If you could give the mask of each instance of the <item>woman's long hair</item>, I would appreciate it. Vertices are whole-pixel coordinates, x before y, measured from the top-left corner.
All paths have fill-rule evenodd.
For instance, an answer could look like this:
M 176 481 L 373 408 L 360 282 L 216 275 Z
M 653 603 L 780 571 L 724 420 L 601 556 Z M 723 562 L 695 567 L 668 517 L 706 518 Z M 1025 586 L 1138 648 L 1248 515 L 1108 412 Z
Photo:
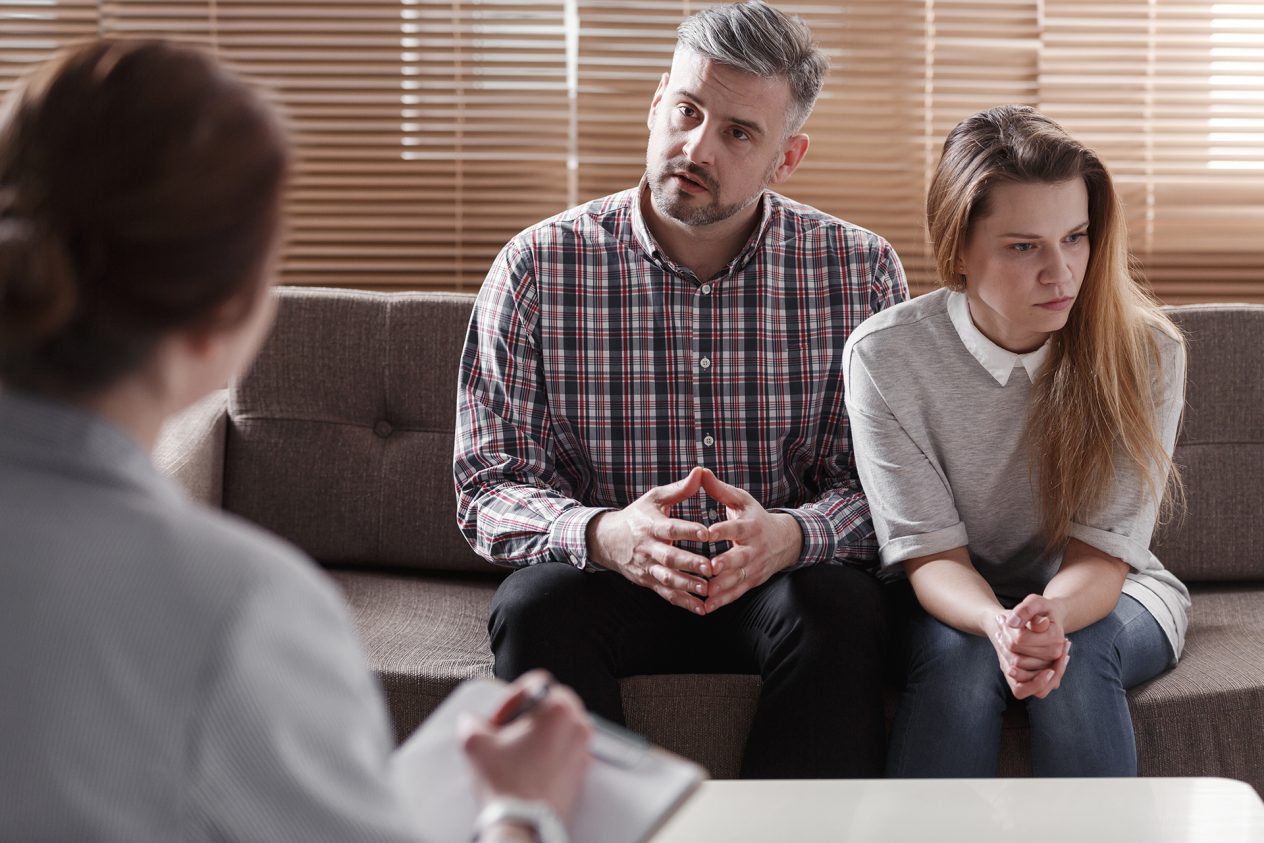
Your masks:
M 1116 459 L 1130 460 L 1149 481 L 1150 494 L 1168 509 L 1181 498 L 1180 480 L 1158 430 L 1156 386 L 1162 384 L 1162 361 L 1154 334 L 1156 328 L 1183 343 L 1180 333 L 1134 276 L 1127 244 L 1127 232 L 1121 206 L 1108 171 L 1093 151 L 1073 139 L 1056 123 L 1029 107 L 1012 105 L 989 109 L 964 120 L 949 134 L 927 198 L 928 226 L 942 285 L 961 292 L 966 283 L 956 268 L 972 224 L 987 214 L 991 190 L 1000 183 L 1057 183 L 1082 178 L 1088 192 L 1090 256 L 1082 285 L 1064 328 L 1052 335 L 1049 359 L 1035 384 L 1027 421 L 1027 438 L 1039 483 L 1043 526 L 1050 550 L 1062 546 L 1072 521 L 1094 506 L 1113 482 Z

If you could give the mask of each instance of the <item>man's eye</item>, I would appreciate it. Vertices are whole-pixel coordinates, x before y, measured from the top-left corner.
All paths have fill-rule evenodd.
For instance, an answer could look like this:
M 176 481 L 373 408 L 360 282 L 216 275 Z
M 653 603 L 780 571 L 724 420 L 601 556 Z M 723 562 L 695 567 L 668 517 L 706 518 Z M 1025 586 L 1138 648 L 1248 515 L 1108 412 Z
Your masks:
M 1010 248 L 1018 253 L 1027 252 L 1035 248 L 1033 243 L 1018 243 L 1016 244 L 1012 244 Z

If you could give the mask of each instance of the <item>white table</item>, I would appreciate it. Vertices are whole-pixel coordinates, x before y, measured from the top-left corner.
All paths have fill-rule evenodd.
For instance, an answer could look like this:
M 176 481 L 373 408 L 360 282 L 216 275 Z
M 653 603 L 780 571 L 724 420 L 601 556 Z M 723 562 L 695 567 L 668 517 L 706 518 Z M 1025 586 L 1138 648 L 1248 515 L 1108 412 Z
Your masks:
M 897 843 L 1054 843 L 1171 843 L 1195 841 L 1214 843 L 1264 843 L 1264 804 L 1254 790 L 1244 782 L 1212 778 L 1079 779 L 1012 779 L 903 780 L 708 781 L 652 839 L 652 843 Z

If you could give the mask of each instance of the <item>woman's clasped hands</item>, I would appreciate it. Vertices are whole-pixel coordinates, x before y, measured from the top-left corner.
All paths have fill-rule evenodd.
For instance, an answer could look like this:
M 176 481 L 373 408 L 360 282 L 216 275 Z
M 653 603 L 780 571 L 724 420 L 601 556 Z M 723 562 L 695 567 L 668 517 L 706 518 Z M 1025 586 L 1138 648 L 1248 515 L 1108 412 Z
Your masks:
M 989 637 L 997 655 L 1000 668 L 1014 697 L 1021 700 L 1031 697 L 1042 699 L 1058 688 L 1069 662 L 1070 642 L 1066 635 L 1059 605 L 1045 596 L 1032 594 L 1009 611 L 996 614 L 989 632 Z

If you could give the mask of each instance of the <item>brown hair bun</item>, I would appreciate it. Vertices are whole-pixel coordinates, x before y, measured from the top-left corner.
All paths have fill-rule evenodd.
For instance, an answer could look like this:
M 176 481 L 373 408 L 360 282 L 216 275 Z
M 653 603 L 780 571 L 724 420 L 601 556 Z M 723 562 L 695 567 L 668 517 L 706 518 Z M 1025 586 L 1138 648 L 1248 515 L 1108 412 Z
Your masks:
M 0 285 L 0 349 L 6 351 L 23 348 L 42 339 L 62 328 L 75 308 L 76 293 L 73 270 L 63 245 L 55 234 L 19 219 L 5 217 L 4 211 L 0 210 Z
M 67 50 L 26 78 L 10 96 L 0 120 L 0 382 L 31 392 L 72 395 L 99 391 L 143 365 L 159 339 L 173 331 L 245 316 L 266 281 L 265 270 L 279 234 L 282 196 L 288 161 L 284 134 L 273 111 L 250 87 L 199 50 L 160 42 L 98 39 Z

